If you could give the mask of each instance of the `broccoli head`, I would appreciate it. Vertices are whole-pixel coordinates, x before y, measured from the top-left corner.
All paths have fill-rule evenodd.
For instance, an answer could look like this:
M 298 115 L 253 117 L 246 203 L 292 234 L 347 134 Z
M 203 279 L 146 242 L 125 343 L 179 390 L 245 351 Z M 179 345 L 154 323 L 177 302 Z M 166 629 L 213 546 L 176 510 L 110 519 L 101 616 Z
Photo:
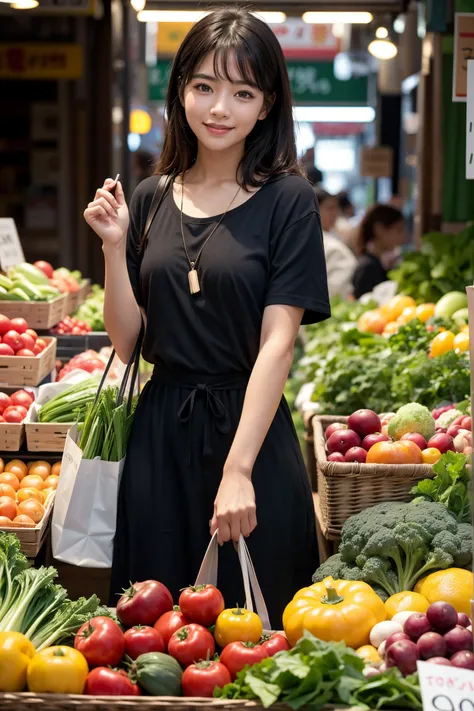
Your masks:
M 360 569 L 356 566 L 352 566 L 343 561 L 339 553 L 328 558 L 317 570 L 312 577 L 312 582 L 315 583 L 323 581 L 326 577 L 331 577 L 335 580 L 362 580 L 362 574 Z
M 401 407 L 393 418 L 389 421 L 388 428 L 388 435 L 397 441 L 405 434 L 414 432 L 421 434 L 428 441 L 435 433 L 435 421 L 429 410 L 424 406 L 413 402 Z

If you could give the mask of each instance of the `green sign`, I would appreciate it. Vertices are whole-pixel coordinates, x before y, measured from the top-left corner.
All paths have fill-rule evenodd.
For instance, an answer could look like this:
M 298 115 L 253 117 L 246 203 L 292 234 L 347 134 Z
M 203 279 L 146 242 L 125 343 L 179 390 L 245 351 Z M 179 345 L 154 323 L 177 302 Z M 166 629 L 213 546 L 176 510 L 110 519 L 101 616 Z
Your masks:
M 368 97 L 368 77 L 356 77 L 346 81 L 341 81 L 335 77 L 332 62 L 308 62 L 288 61 L 287 64 L 294 101 L 296 105 L 322 105 L 326 106 L 337 105 L 366 105 Z M 149 100 L 153 102 L 165 102 L 171 64 L 168 60 L 158 60 L 156 67 L 150 68 L 148 74 Z

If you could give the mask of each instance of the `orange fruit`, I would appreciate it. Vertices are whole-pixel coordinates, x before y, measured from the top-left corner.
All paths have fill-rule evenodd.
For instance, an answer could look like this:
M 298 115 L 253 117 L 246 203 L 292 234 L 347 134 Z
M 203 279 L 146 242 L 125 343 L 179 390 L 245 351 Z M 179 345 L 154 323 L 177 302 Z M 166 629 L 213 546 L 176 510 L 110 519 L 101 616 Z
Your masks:
M 41 477 L 43 481 L 50 475 L 51 471 L 51 466 L 46 462 L 42 461 L 38 461 L 33 463 L 28 472 L 29 475 L 37 475 Z
M 468 333 L 460 333 L 455 336 L 453 343 L 453 348 L 456 353 L 460 353 L 469 350 L 469 341 L 470 341 Z
M 416 307 L 416 302 L 412 297 L 403 295 L 396 295 L 386 304 L 386 308 L 384 309 L 384 313 L 387 318 L 387 321 L 396 321 L 402 314 L 406 308 L 411 307 Z
M 400 325 L 400 324 L 394 321 L 392 321 L 387 323 L 384 329 L 383 334 L 383 335 L 387 335 L 389 336 L 397 333 L 399 329 Z
M 416 307 L 412 306 L 409 306 L 404 309 L 402 313 L 397 319 L 397 323 L 404 325 L 416 318 Z
M 425 303 L 416 307 L 416 317 L 424 323 L 434 316 L 435 312 L 435 303 Z
M 0 483 L 8 484 L 16 491 L 18 491 L 20 487 L 20 482 L 18 478 L 14 473 L 10 472 L 3 472 L 0 476 Z
M 6 496 L 16 501 L 16 491 L 10 484 L 2 483 L 0 485 L 0 496 Z
M 13 524 L 21 524 L 25 526 L 33 527 L 36 525 L 32 518 L 29 516 L 25 514 L 20 514 L 13 519 Z
M 58 484 L 59 478 L 59 476 L 55 475 L 51 475 L 45 480 L 44 485 L 46 488 L 50 488 L 54 490 L 56 489 Z
M 53 464 L 51 468 L 51 475 L 58 476 L 60 475 L 61 463 L 62 462 L 57 462 Z
M 387 320 L 379 310 L 366 311 L 359 319 L 358 324 L 359 331 L 368 332 L 381 334 L 387 324 Z
M 28 471 L 27 465 L 23 461 L 16 459 L 9 461 L 5 466 L 4 471 L 7 472 L 11 472 L 15 473 L 19 480 L 21 481 L 22 478 L 27 475 Z
M 43 505 L 34 499 L 29 499 L 22 502 L 18 505 L 18 514 L 24 514 L 30 517 L 35 523 L 39 523 L 42 519 L 44 515 L 45 511 Z
M 17 499 L 18 503 L 20 503 L 29 499 L 36 499 L 39 503 L 44 504 L 46 496 L 45 496 L 44 492 L 32 487 L 25 488 L 20 488 L 17 495 Z
M 408 452 L 409 459 L 408 463 L 417 464 L 423 464 L 422 456 L 422 452 L 419 446 L 414 442 L 410 440 L 404 440 L 396 443 L 402 444 L 407 450 Z
M 26 475 L 22 480 L 20 484 L 20 488 L 31 488 L 29 487 L 35 488 L 41 491 L 44 487 L 44 482 L 41 476 L 35 475 Z
M 17 506 L 14 500 L 9 497 L 3 496 L 0 499 L 0 516 L 4 516 L 11 520 L 17 515 Z
M 2 528 L 10 526 L 12 522 L 12 520 L 5 516 L 0 516 L 0 528 Z
M 434 464 L 438 461 L 441 456 L 441 452 L 437 448 L 431 447 L 426 449 L 422 450 L 422 460 L 424 464 L 428 464 L 430 465 Z
M 0 458 L 0 473 L 3 473 L 4 469 L 4 462 L 2 458 Z
M 430 352 L 430 357 L 437 357 L 445 354 L 453 349 L 455 336 L 453 332 L 449 331 L 444 331 L 435 336 L 435 337 L 431 343 Z
M 368 450 L 366 462 L 369 463 L 394 464 L 407 464 L 412 463 L 412 455 L 409 448 L 405 446 L 406 441 L 400 442 L 393 442 L 386 441 L 382 442 L 378 442 Z M 420 460 L 421 458 L 421 449 L 420 451 Z

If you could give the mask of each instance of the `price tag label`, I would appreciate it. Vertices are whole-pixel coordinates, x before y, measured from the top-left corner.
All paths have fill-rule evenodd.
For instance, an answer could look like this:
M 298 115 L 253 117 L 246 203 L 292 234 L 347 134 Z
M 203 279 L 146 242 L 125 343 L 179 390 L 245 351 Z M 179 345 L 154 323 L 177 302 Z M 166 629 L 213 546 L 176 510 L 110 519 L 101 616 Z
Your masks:
M 21 263 L 25 261 L 24 255 L 19 237 L 14 220 L 11 218 L 0 218 L 0 267 L 5 271 L 11 267 Z
M 423 711 L 474 711 L 474 671 L 452 667 L 438 665 L 427 662 L 417 662 L 423 706 Z

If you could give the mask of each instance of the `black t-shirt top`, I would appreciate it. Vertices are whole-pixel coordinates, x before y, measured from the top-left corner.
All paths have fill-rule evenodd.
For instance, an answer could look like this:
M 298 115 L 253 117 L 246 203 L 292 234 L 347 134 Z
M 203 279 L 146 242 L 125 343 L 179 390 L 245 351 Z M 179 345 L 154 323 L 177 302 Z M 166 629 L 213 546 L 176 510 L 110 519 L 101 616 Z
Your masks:
M 363 294 L 372 292 L 375 287 L 379 284 L 387 281 L 388 277 L 387 272 L 378 258 L 374 255 L 365 252 L 360 258 L 358 266 L 353 276 L 354 296 L 358 300 Z
M 162 364 L 176 371 L 187 370 L 208 374 L 251 370 L 258 355 L 263 313 L 266 305 L 281 304 L 305 308 L 303 323 L 313 323 L 330 317 L 330 310 L 320 216 L 314 192 L 309 183 L 299 176 L 286 175 L 273 178 L 243 204 L 229 211 L 205 247 L 197 266 L 201 290 L 200 294 L 190 295 L 188 280 L 189 265 L 184 251 L 180 227 L 180 212 L 170 189 L 152 223 L 144 252 L 140 255 L 138 247 L 158 178 L 154 176 L 143 181 L 133 194 L 130 206 L 130 226 L 127 240 L 127 261 L 130 280 L 138 303 L 146 311 L 147 325 L 143 351 L 144 358 L 151 363 Z M 221 216 L 200 218 L 183 215 L 186 244 L 191 260 L 195 259 L 202 245 Z

